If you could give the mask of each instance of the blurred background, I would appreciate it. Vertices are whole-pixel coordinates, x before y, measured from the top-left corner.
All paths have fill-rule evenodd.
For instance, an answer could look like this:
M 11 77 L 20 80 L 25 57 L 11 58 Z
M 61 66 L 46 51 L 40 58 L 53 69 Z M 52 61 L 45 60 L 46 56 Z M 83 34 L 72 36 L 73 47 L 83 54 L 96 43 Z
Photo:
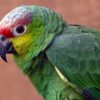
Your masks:
M 63 17 L 67 22 L 67 23 L 80 24 L 89 26 L 100 29 L 100 1 L 96 0 L 0 0 L 0 20 L 2 19 L 4 15 L 14 8 L 21 5 L 27 5 L 32 4 L 45 6 L 51 8 L 55 11 L 61 14 Z M 37 93 L 35 89 L 32 85 L 30 81 L 28 79 L 17 67 L 13 60 L 13 57 L 10 55 L 8 55 L 7 58 L 9 63 L 7 63 L 3 62 L 0 58 L 0 100 L 43 100 L 41 96 Z

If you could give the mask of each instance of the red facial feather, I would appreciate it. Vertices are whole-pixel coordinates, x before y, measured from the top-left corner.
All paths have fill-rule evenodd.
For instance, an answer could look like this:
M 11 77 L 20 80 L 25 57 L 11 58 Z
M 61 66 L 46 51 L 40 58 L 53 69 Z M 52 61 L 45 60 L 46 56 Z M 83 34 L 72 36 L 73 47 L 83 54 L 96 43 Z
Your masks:
M 11 29 L 4 28 L 6 29 L 0 29 L 0 34 L 4 35 L 5 37 L 10 38 L 14 37 L 14 36 L 10 30 Z

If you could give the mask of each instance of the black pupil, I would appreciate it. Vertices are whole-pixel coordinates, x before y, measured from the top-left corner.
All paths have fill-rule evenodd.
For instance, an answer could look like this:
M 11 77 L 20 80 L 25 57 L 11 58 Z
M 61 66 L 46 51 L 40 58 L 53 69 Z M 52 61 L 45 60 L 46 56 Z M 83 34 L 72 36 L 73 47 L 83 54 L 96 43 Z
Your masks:
M 19 26 L 16 28 L 16 32 L 20 34 L 24 32 L 25 29 L 24 26 Z

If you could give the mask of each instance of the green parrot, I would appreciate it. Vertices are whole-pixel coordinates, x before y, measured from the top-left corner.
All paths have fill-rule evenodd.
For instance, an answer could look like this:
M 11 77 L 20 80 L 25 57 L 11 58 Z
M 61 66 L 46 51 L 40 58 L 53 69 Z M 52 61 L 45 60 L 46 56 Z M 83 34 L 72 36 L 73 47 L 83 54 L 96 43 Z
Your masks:
M 7 62 L 6 55 L 7 54 L 13 54 L 14 58 L 14 60 L 20 69 L 28 76 L 32 83 L 36 88 L 39 93 L 43 96 L 44 100 L 100 100 L 100 31 L 95 29 L 84 26 L 67 24 L 60 15 L 56 13 L 50 9 L 45 7 L 35 6 L 36 5 L 30 6 L 25 5 L 16 8 L 7 14 L 0 22 L 0 55 L 3 60 Z

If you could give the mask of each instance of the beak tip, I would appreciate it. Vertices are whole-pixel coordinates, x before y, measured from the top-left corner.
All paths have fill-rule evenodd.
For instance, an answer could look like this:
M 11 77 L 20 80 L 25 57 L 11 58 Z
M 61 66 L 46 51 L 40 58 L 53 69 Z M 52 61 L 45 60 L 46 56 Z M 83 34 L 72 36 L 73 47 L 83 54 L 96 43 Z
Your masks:
M 1 56 L 2 59 L 6 62 L 7 64 L 8 62 L 6 58 L 6 55 Z

